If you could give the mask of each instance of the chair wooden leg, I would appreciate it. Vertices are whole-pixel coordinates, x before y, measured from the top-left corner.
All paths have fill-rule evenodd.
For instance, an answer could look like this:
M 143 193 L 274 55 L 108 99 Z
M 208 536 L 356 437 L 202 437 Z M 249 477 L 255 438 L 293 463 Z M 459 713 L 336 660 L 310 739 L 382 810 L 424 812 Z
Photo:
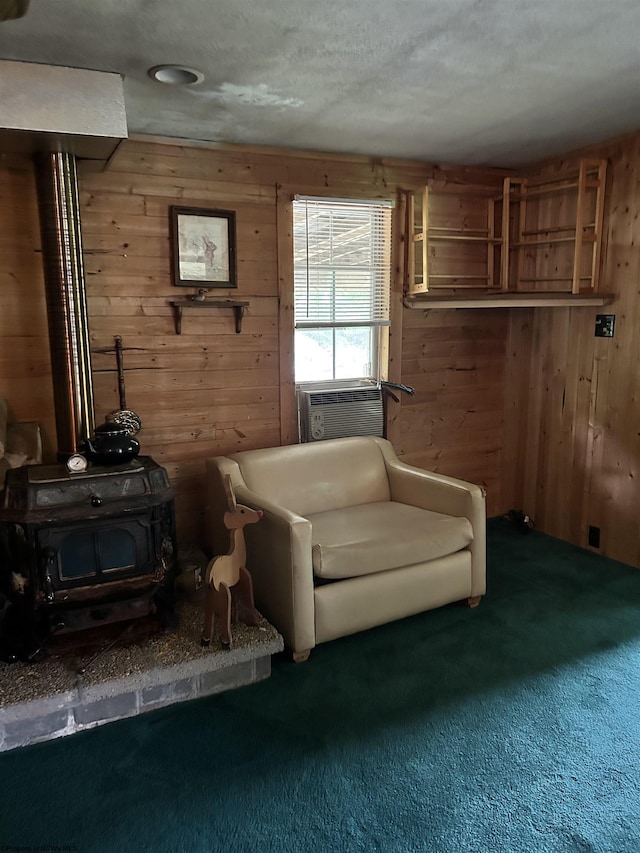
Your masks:
M 310 649 L 297 652 L 292 652 L 291 655 L 293 662 L 297 663 L 301 663 L 307 661 L 310 655 Z
M 477 608 L 481 600 L 482 596 L 472 596 L 467 599 L 467 604 L 469 608 Z

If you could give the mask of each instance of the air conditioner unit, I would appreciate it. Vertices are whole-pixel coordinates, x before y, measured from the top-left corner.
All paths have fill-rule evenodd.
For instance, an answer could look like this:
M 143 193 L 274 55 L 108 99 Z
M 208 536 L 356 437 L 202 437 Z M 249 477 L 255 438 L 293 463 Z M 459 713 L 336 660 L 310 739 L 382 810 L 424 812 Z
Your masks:
M 383 436 L 384 424 L 384 416 L 382 392 L 378 385 L 357 387 L 341 387 L 322 389 L 298 389 L 298 396 L 300 435 L 301 443 L 350 436 L 367 435 Z

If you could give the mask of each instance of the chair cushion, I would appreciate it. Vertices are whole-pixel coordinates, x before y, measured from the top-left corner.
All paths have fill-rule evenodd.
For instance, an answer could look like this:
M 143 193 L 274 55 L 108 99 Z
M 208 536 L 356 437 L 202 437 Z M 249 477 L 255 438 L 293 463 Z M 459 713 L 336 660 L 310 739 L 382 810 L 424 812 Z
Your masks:
M 338 579 L 355 577 L 398 568 L 443 557 L 468 547 L 473 538 L 472 527 L 468 519 L 443 514 L 392 501 L 382 501 L 316 513 L 307 516 L 312 525 L 313 561 L 314 574 L 321 579 Z

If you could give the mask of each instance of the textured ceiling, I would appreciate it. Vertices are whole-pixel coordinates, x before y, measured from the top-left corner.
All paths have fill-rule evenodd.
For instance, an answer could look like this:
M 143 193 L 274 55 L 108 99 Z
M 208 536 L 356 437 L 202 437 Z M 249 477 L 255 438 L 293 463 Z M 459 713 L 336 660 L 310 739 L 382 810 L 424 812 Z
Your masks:
M 0 58 L 118 72 L 123 75 L 129 132 L 208 140 L 499 166 L 521 165 L 640 128 L 640 2 L 634 0 L 308 0 L 105 0 L 60 0 L 32 3 L 26 17 L 0 24 Z M 175 62 L 200 69 L 205 81 L 190 88 L 169 88 L 147 77 L 150 66 Z

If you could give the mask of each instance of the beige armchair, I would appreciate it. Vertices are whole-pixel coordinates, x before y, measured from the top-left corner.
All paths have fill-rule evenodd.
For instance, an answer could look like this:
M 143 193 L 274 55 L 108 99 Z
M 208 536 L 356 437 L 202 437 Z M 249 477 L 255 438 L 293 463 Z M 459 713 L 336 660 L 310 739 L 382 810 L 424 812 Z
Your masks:
M 246 529 L 247 565 L 253 579 L 256 606 L 282 635 L 295 660 L 304 660 L 314 645 L 462 599 L 475 606 L 485 591 L 485 496 L 481 487 L 401 463 L 388 440 L 374 437 L 354 437 L 243 452 L 207 460 L 208 501 L 207 518 L 210 555 L 227 552 L 229 535 L 222 522 L 226 504 L 224 475 L 229 473 L 238 502 L 263 511 L 261 522 Z

